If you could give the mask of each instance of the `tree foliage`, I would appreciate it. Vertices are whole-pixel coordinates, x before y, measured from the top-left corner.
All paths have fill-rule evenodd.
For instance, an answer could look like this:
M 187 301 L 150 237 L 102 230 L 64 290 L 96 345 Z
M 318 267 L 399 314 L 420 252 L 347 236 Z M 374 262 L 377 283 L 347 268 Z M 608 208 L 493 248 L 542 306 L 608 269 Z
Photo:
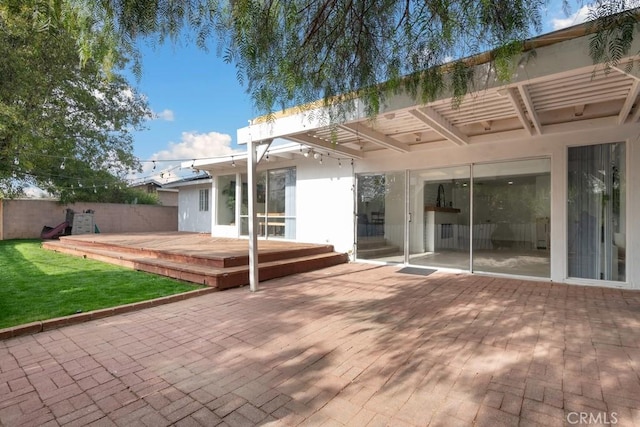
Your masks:
M 100 198 L 107 202 L 117 197 L 105 190 L 125 186 L 123 179 L 128 172 L 140 168 L 133 154 L 131 131 L 142 126 L 150 114 L 146 100 L 132 89 L 124 78 L 115 72 L 127 63 L 111 33 L 99 30 L 105 23 L 96 21 L 70 1 L 4 0 L 0 5 L 0 196 L 18 196 L 26 186 L 32 185 L 58 195 L 65 201 Z
M 188 34 L 204 50 L 215 45 L 217 52 L 236 67 L 238 80 L 245 85 L 258 111 L 265 114 L 322 99 L 327 104 L 347 106 L 354 104 L 338 102 L 356 97 L 363 100 L 369 115 L 377 114 L 389 94 L 404 90 L 420 102 L 430 101 L 446 91 L 457 100 L 474 88 L 474 55 L 488 50 L 493 75 L 506 81 L 512 76 L 513 59 L 522 52 L 525 40 L 541 31 L 546 0 L 149 0 L 3 0 L 0 7 L 0 194 L 13 194 L 25 184 L 35 184 L 70 199 L 81 192 L 89 198 L 104 186 L 114 189 L 125 172 L 137 166 L 132 154 L 130 129 L 141 125 L 149 113 L 146 103 L 117 72 L 131 58 L 134 71 L 140 73 L 139 38 L 160 42 Z M 594 61 L 613 66 L 629 54 L 638 30 L 638 10 L 629 10 L 638 0 L 597 0 L 589 4 L 592 23 L 591 54 Z M 337 107 L 338 116 L 346 112 Z
M 214 43 L 226 61 L 235 64 L 239 81 L 245 85 L 258 111 L 268 114 L 275 110 L 304 104 L 321 99 L 333 104 L 349 95 L 363 99 L 370 115 L 377 113 L 386 95 L 404 89 L 420 101 L 429 101 L 446 91 L 458 99 L 473 87 L 473 55 L 489 50 L 494 74 L 501 79 L 509 79 L 513 70 L 513 57 L 521 53 L 526 39 L 541 32 L 547 0 L 270 0 L 234 0 L 229 2 L 214 0 L 95 0 L 97 5 L 114 24 L 113 28 L 127 39 L 139 36 L 174 37 L 187 28 L 201 47 Z M 627 54 L 638 29 L 637 10 L 628 11 L 635 0 L 597 0 L 590 3 L 590 19 L 604 18 L 595 24 L 597 32 L 593 37 L 591 53 L 594 61 L 614 64 Z M 562 0 L 565 11 L 570 12 L 570 0 Z M 586 2 L 577 0 L 573 4 L 580 8 Z

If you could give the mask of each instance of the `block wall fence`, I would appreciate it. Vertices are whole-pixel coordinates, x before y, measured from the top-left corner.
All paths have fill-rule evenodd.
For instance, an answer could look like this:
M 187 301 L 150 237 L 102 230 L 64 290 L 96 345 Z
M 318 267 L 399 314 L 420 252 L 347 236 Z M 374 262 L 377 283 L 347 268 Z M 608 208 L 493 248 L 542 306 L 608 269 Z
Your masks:
M 176 206 L 94 203 L 83 203 L 61 204 L 54 200 L 40 199 L 0 199 L 0 240 L 38 238 L 44 225 L 54 227 L 65 221 L 66 209 L 71 209 L 77 213 L 89 210 L 94 210 L 94 221 L 101 233 L 157 232 L 172 231 L 178 231 L 178 210 Z

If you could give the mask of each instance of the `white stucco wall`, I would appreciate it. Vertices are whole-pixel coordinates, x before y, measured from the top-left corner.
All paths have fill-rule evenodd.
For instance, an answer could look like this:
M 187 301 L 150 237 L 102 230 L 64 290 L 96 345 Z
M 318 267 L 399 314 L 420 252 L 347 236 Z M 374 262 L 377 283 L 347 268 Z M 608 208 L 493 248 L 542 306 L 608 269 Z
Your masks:
M 212 187 L 210 183 L 180 187 L 178 201 L 179 205 L 178 226 L 178 231 L 209 233 L 211 232 L 212 214 L 212 204 L 213 196 Z M 199 211 L 199 189 L 209 189 L 209 211 Z
M 353 249 L 354 235 L 353 179 L 351 166 L 349 161 L 342 160 L 342 167 L 338 167 L 337 159 L 325 158 L 322 165 L 315 159 L 301 157 L 297 166 L 297 241 L 313 243 L 328 243 L 333 244 L 336 251 L 347 252 Z

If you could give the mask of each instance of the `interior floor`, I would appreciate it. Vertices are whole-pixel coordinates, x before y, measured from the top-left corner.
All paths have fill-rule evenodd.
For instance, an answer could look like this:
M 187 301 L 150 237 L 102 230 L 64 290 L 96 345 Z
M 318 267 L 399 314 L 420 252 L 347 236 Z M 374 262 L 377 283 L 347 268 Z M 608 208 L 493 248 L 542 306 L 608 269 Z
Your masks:
M 482 272 L 508 274 L 537 277 L 550 277 L 550 261 L 549 250 L 512 250 L 498 249 L 496 250 L 478 250 L 474 252 L 473 267 L 473 272 Z M 409 265 L 423 266 L 437 268 L 448 268 L 469 271 L 469 252 L 453 251 L 440 251 L 410 255 Z M 368 259 L 388 263 L 404 263 L 404 256 L 401 252 Z

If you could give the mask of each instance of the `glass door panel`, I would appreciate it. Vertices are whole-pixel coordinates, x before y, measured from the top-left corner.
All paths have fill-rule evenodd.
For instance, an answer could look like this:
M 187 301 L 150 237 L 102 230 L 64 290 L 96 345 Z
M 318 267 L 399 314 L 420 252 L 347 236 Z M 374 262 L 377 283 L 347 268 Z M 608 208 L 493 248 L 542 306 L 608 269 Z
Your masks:
M 259 217 L 259 221 L 262 228 L 268 237 L 278 237 L 290 239 L 295 239 L 296 201 L 295 193 L 296 187 L 296 168 L 287 168 L 268 171 L 267 193 L 267 208 L 266 217 Z
M 470 210 L 469 196 L 470 190 L 470 166 L 411 171 L 409 177 L 409 210 L 410 214 L 409 231 L 409 264 L 419 265 L 469 270 L 470 242 L 469 238 Z
M 266 183 L 267 176 L 265 172 L 259 172 L 256 174 L 257 188 L 257 198 L 256 213 L 258 218 L 258 222 L 265 217 Z M 240 221 L 241 221 L 240 234 L 247 237 L 249 233 L 248 228 L 248 190 L 248 179 L 247 174 L 242 174 L 242 197 Z M 262 230 L 258 225 L 257 234 L 260 238 L 264 236 L 264 229 Z
M 405 172 L 389 172 L 384 173 L 358 174 L 357 179 L 357 198 L 356 207 L 357 225 L 356 230 L 357 258 L 400 263 L 404 263 L 405 207 Z
M 615 143 L 569 148 L 568 155 L 568 271 L 570 277 L 602 280 L 625 281 L 626 230 L 625 197 L 625 143 Z
M 472 236 L 473 271 L 544 277 L 550 277 L 550 159 L 545 159 L 528 160 L 478 165 L 473 165 L 473 223 Z

